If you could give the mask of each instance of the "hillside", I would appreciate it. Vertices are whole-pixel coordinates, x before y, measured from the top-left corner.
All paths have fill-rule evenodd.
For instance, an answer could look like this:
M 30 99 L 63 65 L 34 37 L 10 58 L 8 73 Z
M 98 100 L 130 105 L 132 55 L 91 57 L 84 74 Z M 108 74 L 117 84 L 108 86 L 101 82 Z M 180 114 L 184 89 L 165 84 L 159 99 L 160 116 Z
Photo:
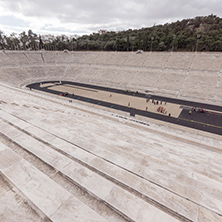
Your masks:
M 84 36 L 78 39 L 77 43 L 81 41 L 81 45 L 76 44 L 78 47 L 90 49 L 94 49 L 99 46 L 97 45 L 99 41 L 104 50 L 131 51 L 141 49 L 145 51 L 169 51 L 173 50 L 180 51 L 196 51 L 194 50 L 203 51 L 203 50 L 210 51 L 222 51 L 222 19 L 214 15 L 210 15 L 203 17 L 198 17 L 191 19 L 186 19 L 172 23 L 167 23 L 163 25 L 159 25 L 148 28 L 144 28 L 137 30 L 131 30 L 123 31 L 118 33 L 112 32 L 108 32 L 102 35 L 96 34 L 95 33 L 89 36 Z
M 27 34 L 24 31 L 17 36 L 13 33 L 8 37 L 4 35 L 2 31 L 0 31 L 0 49 L 13 50 L 37 50 L 41 49 L 50 50 L 61 50 L 68 49 L 69 51 L 78 50 L 76 51 L 84 50 L 99 51 L 103 50 L 108 51 L 138 51 L 136 50 L 150 51 L 222 51 L 222 19 L 212 14 L 208 16 L 200 16 L 190 19 L 185 19 L 171 23 L 167 23 L 163 25 L 155 25 L 152 27 L 148 27 L 137 30 L 130 29 L 125 31 L 118 32 L 110 31 L 103 34 L 95 33 L 89 35 L 85 35 L 78 38 L 65 39 L 58 36 L 48 41 L 43 41 L 41 37 L 35 33 L 33 33 L 30 29 Z

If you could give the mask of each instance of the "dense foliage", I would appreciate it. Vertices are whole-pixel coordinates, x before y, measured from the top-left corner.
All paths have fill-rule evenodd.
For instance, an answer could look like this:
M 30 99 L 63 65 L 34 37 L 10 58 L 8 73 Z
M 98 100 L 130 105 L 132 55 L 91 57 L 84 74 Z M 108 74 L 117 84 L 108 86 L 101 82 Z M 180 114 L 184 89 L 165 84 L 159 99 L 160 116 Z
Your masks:
M 5 36 L 1 31 L 0 34 L 0 49 L 27 49 L 27 48 L 35 50 L 39 49 L 54 50 L 62 50 L 66 49 L 70 50 L 96 50 L 119 51 L 133 51 L 137 50 L 152 51 L 196 51 L 222 51 L 222 19 L 213 14 L 205 17 L 197 17 L 193 19 L 186 19 L 169 24 L 159 25 L 148 28 L 144 28 L 137 30 L 130 29 L 126 31 L 116 32 L 108 32 L 104 34 L 95 33 L 66 41 L 61 40 L 61 38 L 55 38 L 52 42 L 44 44 L 40 36 L 38 36 L 30 30 L 27 34 L 24 32 L 19 35 L 18 39 L 12 33 L 10 37 Z

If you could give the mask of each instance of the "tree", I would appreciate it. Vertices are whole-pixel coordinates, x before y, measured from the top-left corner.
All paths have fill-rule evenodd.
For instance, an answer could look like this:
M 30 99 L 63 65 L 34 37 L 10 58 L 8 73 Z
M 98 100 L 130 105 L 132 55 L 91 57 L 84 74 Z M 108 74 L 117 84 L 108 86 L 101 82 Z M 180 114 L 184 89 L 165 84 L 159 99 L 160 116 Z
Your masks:
M 21 43 L 22 43 L 23 50 L 26 50 L 26 46 L 28 43 L 28 37 L 25 32 L 24 30 L 23 32 L 19 34 Z
M 214 51 L 222 51 L 222 41 L 220 40 L 215 41 L 212 45 L 213 52 Z
M 36 50 L 38 47 L 38 38 L 37 34 L 33 33 L 33 31 L 32 30 L 28 30 L 28 39 L 29 47 L 34 50 Z
M 166 50 L 166 47 L 164 42 L 160 42 L 159 45 L 159 50 L 162 51 Z
M 46 44 L 44 48 L 48 50 L 62 50 L 66 49 L 73 50 L 112 50 L 125 51 L 143 49 L 144 51 L 151 50 L 172 50 L 172 49 L 179 50 L 195 50 L 197 45 L 197 34 L 201 29 L 201 39 L 198 40 L 198 49 L 203 49 L 211 51 L 221 51 L 222 31 L 222 19 L 214 15 L 210 15 L 203 17 L 197 17 L 193 19 L 186 19 L 172 23 L 168 23 L 138 30 L 134 30 L 130 29 L 126 31 L 122 31 L 117 33 L 112 31 L 101 35 L 99 33 L 95 33 L 88 35 L 84 35 L 78 38 L 74 38 L 69 41 L 65 41 L 64 36 L 57 37 L 52 43 Z M 24 49 L 29 48 L 34 50 L 43 48 L 43 44 L 41 36 L 37 36 L 30 28 L 27 33 L 23 32 L 19 34 L 19 37 L 12 33 L 9 37 L 0 32 L 0 49 L 17 49 L 21 48 Z M 172 39 L 174 35 L 176 35 L 176 39 Z
M 0 49 L 4 49 L 4 38 L 3 31 L 0 30 Z
M 12 33 L 10 36 L 14 50 L 18 50 L 20 47 L 19 43 L 20 43 L 19 39 L 16 37 L 16 33 Z
M 43 47 L 44 45 L 40 35 L 39 36 L 39 46 L 38 47 L 39 49 L 43 49 Z
M 107 41 L 105 46 L 104 49 L 108 51 L 114 51 L 116 48 L 116 41 L 112 40 L 114 41 Z

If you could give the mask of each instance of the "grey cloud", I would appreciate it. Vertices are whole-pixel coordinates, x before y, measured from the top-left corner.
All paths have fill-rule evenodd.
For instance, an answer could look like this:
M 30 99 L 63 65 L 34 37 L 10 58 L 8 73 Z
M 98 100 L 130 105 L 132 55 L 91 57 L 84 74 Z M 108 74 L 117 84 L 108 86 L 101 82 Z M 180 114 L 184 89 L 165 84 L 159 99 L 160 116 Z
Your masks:
M 106 27 L 107 29 L 114 28 L 118 29 L 124 27 L 125 29 L 132 28 L 151 27 L 154 23 L 159 24 L 167 21 L 171 22 L 185 18 L 191 18 L 197 16 L 204 16 L 212 13 L 222 17 L 222 1 L 218 0 L 211 0 L 210 2 L 207 0 L 189 0 L 185 1 L 175 0 L 129 0 L 114 0 L 110 1 L 98 0 L 65 0 L 61 1 L 55 0 L 12 0 L 2 1 L 0 0 L 0 5 L 3 1 L 8 10 L 19 12 L 28 17 L 52 17 L 57 18 L 63 23 L 83 25 L 90 30 L 94 30 L 100 27 Z

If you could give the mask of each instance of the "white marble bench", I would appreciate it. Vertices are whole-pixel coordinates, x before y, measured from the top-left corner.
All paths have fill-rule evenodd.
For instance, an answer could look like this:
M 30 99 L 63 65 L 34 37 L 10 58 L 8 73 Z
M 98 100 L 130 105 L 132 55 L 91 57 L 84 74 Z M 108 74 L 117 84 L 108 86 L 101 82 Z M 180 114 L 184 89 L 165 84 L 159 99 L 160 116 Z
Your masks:
M 49 218 L 53 221 L 70 221 L 74 218 L 76 218 L 76 221 L 107 221 L 93 211 L 84 204 L 74 197 L 68 192 L 29 163 L 16 154 L 7 147 L 4 144 L 0 143 L 0 170 L 23 194 L 38 208 Z

